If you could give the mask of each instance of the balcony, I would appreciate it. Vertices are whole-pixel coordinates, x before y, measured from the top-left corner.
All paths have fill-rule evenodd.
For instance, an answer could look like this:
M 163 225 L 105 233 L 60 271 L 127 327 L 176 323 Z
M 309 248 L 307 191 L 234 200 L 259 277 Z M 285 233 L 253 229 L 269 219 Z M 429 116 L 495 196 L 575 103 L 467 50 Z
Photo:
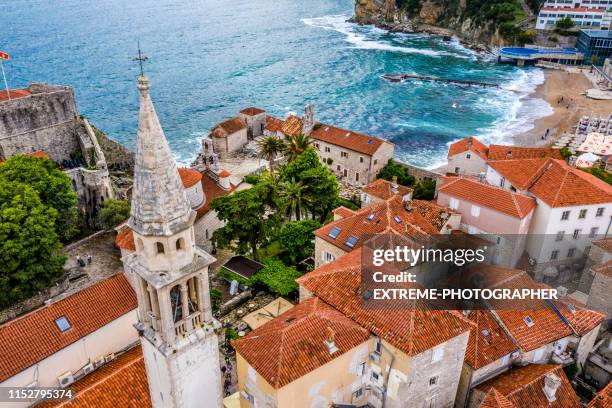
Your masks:
M 204 319 L 203 312 L 198 311 L 191 314 L 184 319 L 177 321 L 174 326 L 175 328 L 175 334 L 178 336 L 185 336 L 189 332 L 196 328 L 200 327 L 203 323 Z

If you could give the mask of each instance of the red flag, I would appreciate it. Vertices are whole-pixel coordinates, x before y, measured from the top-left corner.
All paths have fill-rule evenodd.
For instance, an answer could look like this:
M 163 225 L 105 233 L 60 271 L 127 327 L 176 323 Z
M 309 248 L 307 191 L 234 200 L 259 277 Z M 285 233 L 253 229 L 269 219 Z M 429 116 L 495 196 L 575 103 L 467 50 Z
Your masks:
M 10 58 L 8 54 L 1 52 L 0 53 L 0 59 L 7 60 L 11 59 Z

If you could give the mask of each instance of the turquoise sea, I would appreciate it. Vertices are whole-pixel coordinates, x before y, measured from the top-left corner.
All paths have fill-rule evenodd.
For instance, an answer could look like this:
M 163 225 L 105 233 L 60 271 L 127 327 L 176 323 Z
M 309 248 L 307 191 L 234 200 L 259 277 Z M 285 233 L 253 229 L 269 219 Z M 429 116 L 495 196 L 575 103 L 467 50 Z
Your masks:
M 540 70 L 499 65 L 489 56 L 480 56 L 452 41 L 447 43 L 436 37 L 425 35 L 390 34 L 372 27 L 362 27 L 345 22 L 353 12 L 353 0 L 52 0 L 0 0 L 0 50 L 9 53 L 12 59 L 5 65 L 11 87 L 19 87 L 35 81 L 74 85 L 80 111 L 112 137 L 129 146 L 133 146 L 137 124 L 138 104 L 136 86 L 138 67 L 132 60 L 137 52 L 137 40 L 150 60 L 144 66 L 151 80 L 154 102 L 172 148 L 180 162 L 189 163 L 199 150 L 200 139 L 216 122 L 234 115 L 243 107 L 257 105 L 278 116 L 301 112 L 305 103 L 315 104 L 318 119 L 337 125 L 388 139 L 397 144 L 399 157 L 418 165 L 434 166 L 444 159 L 448 143 L 460 137 L 477 135 L 486 141 L 503 142 L 532 126 L 534 120 L 551 112 L 551 108 L 543 101 L 528 96 L 545 78 Z M 424 82 L 389 83 L 380 78 L 382 74 L 401 72 L 494 82 L 501 85 L 501 89 L 472 87 Z

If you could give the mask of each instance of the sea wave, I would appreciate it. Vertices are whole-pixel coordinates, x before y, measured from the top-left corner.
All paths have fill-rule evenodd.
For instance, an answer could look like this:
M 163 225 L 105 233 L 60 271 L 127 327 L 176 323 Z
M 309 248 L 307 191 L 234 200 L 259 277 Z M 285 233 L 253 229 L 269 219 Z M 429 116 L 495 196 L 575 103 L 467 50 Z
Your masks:
M 533 97 L 536 88 L 545 81 L 544 73 L 539 69 L 516 70 L 515 77 L 503 84 L 500 89 L 496 91 L 493 98 L 487 100 L 482 103 L 498 105 L 498 110 L 502 115 L 489 126 L 477 130 L 477 136 L 487 143 L 511 143 L 516 136 L 533 129 L 537 120 L 553 113 L 552 108 L 544 99 Z
M 385 40 L 374 37 L 388 34 L 385 30 L 372 26 L 360 26 L 356 24 L 348 22 L 349 16 L 345 15 L 328 15 L 328 16 L 300 19 L 304 24 L 323 29 L 336 31 L 345 35 L 345 40 L 354 46 L 349 48 L 398 52 L 410 54 L 419 54 L 434 57 L 438 57 L 449 54 L 444 52 L 427 49 L 423 49 L 405 46 L 394 45 Z

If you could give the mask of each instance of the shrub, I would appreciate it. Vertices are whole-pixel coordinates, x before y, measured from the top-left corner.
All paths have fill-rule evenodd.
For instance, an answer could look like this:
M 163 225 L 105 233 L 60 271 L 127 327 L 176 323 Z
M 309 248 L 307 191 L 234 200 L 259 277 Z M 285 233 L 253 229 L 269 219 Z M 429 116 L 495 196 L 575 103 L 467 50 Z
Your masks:
M 100 222 L 103 228 L 107 230 L 110 230 L 124 221 L 129 218 L 130 212 L 130 202 L 127 200 L 122 200 L 108 199 L 103 204 L 100 213 Z

